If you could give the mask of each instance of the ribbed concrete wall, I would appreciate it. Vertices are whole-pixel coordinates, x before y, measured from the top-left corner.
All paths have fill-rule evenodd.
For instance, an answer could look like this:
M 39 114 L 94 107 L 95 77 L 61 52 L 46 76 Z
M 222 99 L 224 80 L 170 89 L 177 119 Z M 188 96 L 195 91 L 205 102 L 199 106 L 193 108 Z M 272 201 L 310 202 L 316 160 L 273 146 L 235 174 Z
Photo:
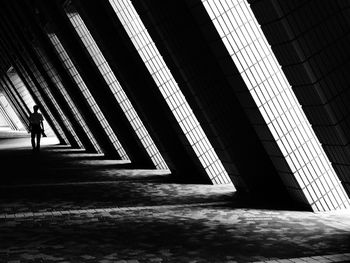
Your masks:
M 32 111 L 33 107 L 35 104 L 34 100 L 33 99 L 29 93 L 26 86 L 25 86 L 23 82 L 15 71 L 14 69 L 7 73 L 8 76 L 21 97 L 30 110 Z M 53 136 L 55 134 L 54 133 L 51 128 L 45 120 L 44 121 L 44 125 L 46 134 L 49 136 Z
M 350 99 L 350 76 L 349 72 L 350 60 L 350 51 L 349 47 L 350 33 L 349 17 L 350 5 L 348 1 L 325 1 L 311 0 L 305 1 L 261 0 L 263 1 L 251 1 L 252 7 L 258 20 L 272 47 L 305 112 L 337 173 L 348 193 L 350 195 Z

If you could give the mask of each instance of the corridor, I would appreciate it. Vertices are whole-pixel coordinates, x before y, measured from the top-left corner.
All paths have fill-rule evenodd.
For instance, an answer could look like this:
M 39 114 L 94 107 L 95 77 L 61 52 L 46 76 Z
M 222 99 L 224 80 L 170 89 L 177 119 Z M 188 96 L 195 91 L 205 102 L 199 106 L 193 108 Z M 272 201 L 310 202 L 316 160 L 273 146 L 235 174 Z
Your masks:
M 98 154 L 87 154 L 80 150 L 73 150 L 66 146 L 57 145 L 53 138 L 43 138 L 43 150 L 38 154 L 30 151 L 28 134 L 15 132 L 10 135 L 2 133 L 0 156 L 2 165 L 0 193 L 0 262 L 117 262 L 121 263 L 154 262 L 333 262 L 350 262 L 350 214 L 343 212 L 329 212 L 317 213 L 267 208 L 237 199 L 230 185 L 209 185 L 179 184 L 167 171 L 153 170 L 137 170 L 128 168 L 129 164 L 123 161 L 105 160 Z

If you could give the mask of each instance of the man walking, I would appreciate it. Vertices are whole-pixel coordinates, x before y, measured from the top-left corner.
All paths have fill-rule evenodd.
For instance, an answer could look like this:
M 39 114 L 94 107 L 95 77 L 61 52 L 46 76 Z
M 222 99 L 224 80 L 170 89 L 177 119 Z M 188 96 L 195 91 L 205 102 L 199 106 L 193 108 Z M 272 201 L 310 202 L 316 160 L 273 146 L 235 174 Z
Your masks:
M 40 141 L 42 132 L 44 132 L 43 117 L 41 113 L 38 113 L 39 106 L 35 105 L 33 107 L 34 112 L 32 113 L 31 114 L 29 118 L 30 125 L 31 139 L 31 143 L 34 151 L 40 151 Z M 36 138 L 36 142 L 35 140 Z

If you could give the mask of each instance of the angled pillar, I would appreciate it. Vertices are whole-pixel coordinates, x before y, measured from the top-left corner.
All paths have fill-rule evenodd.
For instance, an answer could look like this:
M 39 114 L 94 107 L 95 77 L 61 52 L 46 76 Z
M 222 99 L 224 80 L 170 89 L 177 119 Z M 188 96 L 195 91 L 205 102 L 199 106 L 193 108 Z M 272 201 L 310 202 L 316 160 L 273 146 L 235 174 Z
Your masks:
M 5 90 L 6 88 L 0 78 L 0 114 L 3 119 L 6 123 L 8 127 L 9 127 L 13 130 L 17 130 L 17 127 L 15 123 L 11 117 L 10 117 L 5 105 L 4 104 L 4 97 L 7 101 L 5 94 Z
M 200 26 L 212 51 L 220 63 L 220 67 L 228 77 L 238 71 L 246 87 L 245 90 L 235 90 L 238 95 L 246 93 L 246 97 L 239 96 L 241 104 L 245 109 L 260 138 L 264 142 L 264 146 L 280 175 L 288 191 L 295 200 L 302 201 L 315 211 L 319 211 L 341 209 L 349 207 L 349 199 L 315 134 L 306 116 L 261 29 L 247 1 L 243 1 L 238 4 L 233 0 L 228 1 L 229 5 L 211 0 L 192 2 L 190 7 Z
M 29 116 L 30 112 L 30 109 L 24 100 L 24 99 L 21 95 L 12 81 L 9 75 L 11 74 L 7 71 L 6 74 L 5 79 L 6 77 L 7 82 L 12 89 L 13 89 L 13 93 L 15 94 L 19 101 L 23 110 L 25 116 Z
M 49 77 L 52 82 L 52 87 L 55 88 L 53 92 L 61 106 L 66 110 L 67 114 L 66 114 L 72 124 L 74 131 L 81 142 L 84 149 L 88 152 L 92 152 L 94 153 L 99 152 L 99 148 L 98 144 L 95 139 L 91 134 L 90 130 L 87 128 L 86 124 L 82 118 L 79 111 L 76 106 L 71 100 L 64 87 L 61 80 L 52 64 L 48 61 L 46 55 L 42 51 L 40 47 L 36 46 L 35 49 L 37 53 L 39 60 L 43 66 Z
M 14 122 L 10 116 L 9 115 L 6 109 L 5 105 L 3 105 L 2 98 L 5 95 L 0 93 L 0 104 L 1 116 L 3 116 L 6 121 L 6 122 L 8 126 L 9 127 L 13 130 L 17 130 L 17 128 Z
M 12 26 L 10 21 L 8 19 L 8 15 L 2 15 L 3 26 L 7 26 L 5 30 L 3 27 L 3 35 L 7 36 L 7 40 L 12 43 L 13 46 L 29 75 L 31 75 L 32 79 L 38 85 L 36 85 L 40 93 L 44 100 L 51 110 L 54 115 L 56 119 L 60 124 L 61 128 L 64 132 L 66 137 L 73 148 L 81 148 L 74 133 L 64 114 L 49 90 L 48 85 L 43 76 L 39 70 L 30 56 L 25 49 L 22 42 Z
M 134 47 L 129 38 L 138 39 L 136 42 L 142 42 L 141 38 L 148 44 L 152 42 L 148 39 L 145 39 L 141 32 L 131 32 L 131 35 L 127 35 L 122 25 L 127 23 L 127 21 L 119 21 L 110 4 L 106 1 L 98 6 L 92 2 L 76 1 L 80 3 L 81 6 L 85 8 L 87 15 L 85 15 L 87 21 L 91 19 L 96 27 L 96 35 L 100 35 L 98 39 L 102 39 L 105 46 L 104 50 L 108 50 L 114 57 L 116 62 L 115 70 L 125 78 L 128 78 L 128 84 L 132 83 L 135 87 L 140 86 L 141 78 L 132 78 L 136 71 L 134 65 L 142 65 L 137 68 L 140 75 L 147 75 L 141 79 L 148 79 L 150 88 L 142 91 L 150 94 L 151 87 L 155 90 L 151 92 L 157 93 L 157 88 L 155 84 L 155 80 L 151 78 L 149 68 L 160 66 L 157 58 L 147 65 L 148 72 L 143 60 L 139 57 L 145 57 L 148 55 L 137 54 L 135 48 L 146 54 L 154 51 L 146 49 L 147 47 Z M 198 104 L 193 103 L 187 93 L 182 90 L 186 98 L 204 130 L 204 131 L 219 157 L 237 189 L 242 192 L 246 191 L 247 189 L 237 170 L 236 165 L 224 149 L 231 146 L 228 144 L 225 145 L 217 140 L 218 135 L 214 133 L 214 128 L 208 127 L 208 121 L 198 114 Z M 164 110 L 168 115 L 168 119 L 173 120 L 172 126 L 178 126 L 177 122 L 173 117 L 171 111 L 168 109 Z M 130 88 L 130 93 L 140 97 L 147 95 L 141 95 L 142 90 L 134 88 Z M 149 106 L 145 105 L 140 109 L 147 114 L 152 110 Z M 128 4 L 121 3 L 119 8 L 121 14 Z M 224 129 L 225 120 L 222 120 L 217 126 L 221 125 L 220 129 Z M 176 136 L 181 136 L 183 131 L 176 129 Z M 96 16 L 92 16 L 92 12 L 101 12 L 101 15 Z M 166 108 L 168 107 L 164 102 L 164 98 L 161 98 L 164 104 L 159 104 Z M 192 160 L 197 159 L 195 155 L 190 154 Z M 217 113 L 211 119 L 217 119 L 219 114 Z M 136 103 L 142 103 L 142 99 L 138 99 Z M 226 132 L 228 136 L 233 135 L 229 133 L 232 129 Z M 140 28 L 136 21 L 135 28 Z M 179 84 L 183 84 L 174 76 Z M 237 150 L 236 155 L 242 154 Z M 186 150 L 190 151 L 190 144 Z M 128 28 L 132 28 L 132 25 L 127 25 Z M 188 142 L 181 141 L 184 144 L 188 144 Z M 152 60 L 152 58 L 147 57 L 147 60 Z M 204 87 L 198 85 L 198 89 Z M 228 125 L 233 122 L 227 117 L 230 121 Z M 171 73 L 175 72 L 171 68 Z M 147 113 L 143 107 L 149 111 Z M 156 96 L 152 95 L 153 100 Z M 153 125 L 157 126 L 156 121 Z M 211 75 L 206 72 L 205 75 Z M 130 13 L 127 9 L 126 13 Z M 134 13 L 130 16 L 134 17 Z M 140 80 L 139 84 L 136 80 Z M 192 128 L 184 128 L 190 130 Z M 157 74 L 157 73 L 151 75 L 153 76 Z
M 18 18 L 18 13 L 15 18 L 10 9 L 6 9 L 8 14 L 12 13 L 12 18 L 11 23 L 18 33 L 19 31 L 20 40 L 33 61 L 36 67 L 40 72 L 48 86 L 49 91 L 54 97 L 63 113 L 67 118 L 66 123 L 68 123 L 71 127 L 70 131 L 73 135 L 75 140 L 75 144 L 71 146 L 85 149 L 89 152 L 96 152 L 94 147 L 91 142 L 90 138 L 89 138 L 76 118 L 75 113 L 72 111 L 74 106 L 69 104 L 64 96 L 60 91 L 58 85 L 61 83 L 58 83 L 59 80 L 51 67 L 49 63 L 44 56 L 39 47 L 35 46 L 37 44 L 33 42 L 31 43 L 28 42 L 29 33 L 28 28 L 26 32 L 21 31 L 26 23 L 21 24 Z
M 7 86 L 9 90 L 13 96 L 16 101 L 18 105 L 18 110 L 24 126 L 25 126 L 28 131 L 29 127 L 29 123 L 28 119 L 29 115 L 29 109 L 16 89 L 13 85 L 6 73 L 5 77 L 4 75 L 4 80 L 7 84 Z
M 25 110 L 27 117 L 30 114 L 31 110 L 35 104 L 35 103 L 28 90 L 21 79 L 13 66 L 11 66 L 7 71 L 7 76 L 9 81 L 13 87 L 16 91 L 22 102 L 24 110 Z
M 12 128 L 12 124 L 11 121 L 6 112 L 0 102 L 0 126 L 3 127 L 7 127 Z
M 122 26 L 114 19 L 116 18 L 110 5 L 105 1 L 98 4 L 93 2 L 73 1 L 79 10 L 89 29 L 101 48 L 112 69 L 122 83 L 125 91 L 128 95 L 135 103 L 135 107 L 145 121 L 145 125 L 149 131 L 152 131 L 151 135 L 156 143 L 162 154 L 170 165 L 171 169 L 180 178 L 184 180 L 195 181 L 210 182 L 207 174 L 181 129 L 179 124 L 145 65 L 136 51 L 128 36 L 124 32 Z M 226 183 L 218 180 L 217 183 Z M 190 170 L 193 171 L 191 176 Z
M 349 73 L 350 51 L 348 47 L 350 38 L 349 32 L 350 28 L 349 9 L 349 1 L 310 1 L 286 2 L 278 0 L 264 0 L 262 1 L 250 1 L 252 9 L 289 81 L 312 126 L 349 196 L 350 196 L 350 108 L 349 104 L 350 96 L 350 77 Z M 322 10 L 322 12 L 311 12 L 311 10 Z
M 155 1 L 143 2 L 133 1 L 134 6 L 176 79 L 182 91 L 188 100 L 220 158 L 225 160 L 224 165 L 229 167 L 235 165 L 238 172 L 231 174 L 232 181 L 240 191 L 248 191 L 254 195 L 267 197 L 270 193 L 272 199 L 278 191 L 278 195 L 287 199 L 285 188 L 277 174 L 250 122 L 241 106 L 233 89 L 223 73 L 218 66 L 218 62 L 206 43 L 206 40 L 184 1 L 180 1 L 169 3 Z M 237 81 L 237 85 L 245 85 L 241 82 Z
M 98 152 L 104 152 L 107 158 L 108 155 L 120 159 L 120 156 L 115 156 L 115 149 L 109 148 L 110 141 L 107 137 L 106 132 L 100 121 L 97 117 L 95 113 L 75 81 L 67 71 L 68 71 L 60 60 L 56 51 L 52 44 L 48 38 L 47 34 L 43 28 L 46 23 L 34 16 L 29 6 L 24 13 L 18 6 L 15 10 L 22 18 L 30 28 L 37 39 L 39 46 L 46 54 L 47 59 L 56 71 L 57 76 L 62 82 L 63 88 L 77 108 L 86 126 L 85 129 L 88 129 L 87 133 L 91 132 L 91 142 L 94 142 L 94 146 Z M 107 153 L 111 150 L 111 154 Z M 23 8 L 23 3 L 20 4 Z
M 250 17 L 250 11 L 245 1 L 238 5 L 231 1 L 229 7 L 222 3 L 199 1 L 180 1 L 168 3 L 155 1 L 145 2 L 134 1 L 141 16 L 147 25 L 162 53 L 181 83 L 192 103 L 196 102 L 199 115 L 203 114 L 208 123 L 227 147 L 231 158 L 236 160 L 243 177 L 250 189 L 262 196 L 271 193 L 271 197 L 285 193 L 287 188 L 291 197 L 302 205 L 317 210 L 339 209 L 349 206 L 349 202 L 344 195 L 344 191 L 337 181 L 316 140 L 289 88 L 279 70 L 278 64 L 271 62 L 273 55 L 262 43 L 264 38 L 258 33 L 259 28 L 254 23 L 254 17 Z M 235 20 L 235 14 L 244 13 L 243 24 Z M 300 130 L 308 135 L 299 137 Z M 276 134 L 275 128 L 281 129 L 284 131 Z M 314 178 L 316 170 L 320 180 Z M 231 132 L 224 135 L 227 130 Z M 323 184 L 322 179 L 328 183 Z M 305 167 L 305 171 L 300 171 Z
M 29 117 L 30 111 L 28 107 L 21 96 L 16 88 L 10 79 L 8 75 L 8 70 L 10 69 L 2 68 L 0 70 L 2 70 L 3 74 L 3 78 L 4 84 L 7 88 L 8 92 L 10 92 L 18 104 L 18 112 L 24 126 L 27 130 L 28 132 L 29 128 Z M 2 63 L 2 65 L 6 65 L 8 61 L 4 62 L 4 57 L 0 58 L 0 63 Z
M 8 102 L 9 103 L 16 114 L 22 125 L 26 128 L 27 123 L 27 118 L 22 115 L 21 107 L 17 100 L 14 96 L 7 83 L 2 79 L 0 79 L 0 82 L 3 83 L 3 87 L 5 87 L 3 94 Z
M 140 167 L 147 167 L 151 168 L 155 167 L 142 144 L 141 144 L 129 122 L 116 100 L 113 93 L 98 70 L 91 57 L 87 52 L 65 13 L 62 6 L 58 3 L 50 2 L 42 2 L 41 7 L 48 19 L 52 20 L 52 24 L 54 25 L 54 30 L 69 56 L 71 58 L 90 92 L 97 103 L 108 123 L 125 149 L 133 165 Z
M 69 143 L 60 125 L 47 105 L 38 89 L 38 82 L 34 83 L 34 81 L 27 71 L 28 68 L 25 68 L 22 64 L 22 60 L 21 62 L 20 56 L 14 54 L 15 51 L 10 48 L 11 46 L 3 40 L 0 40 L 0 51 L 5 58 L 6 56 L 13 66 L 24 83 L 28 88 L 28 90 L 33 98 L 35 102 L 40 108 L 43 114 L 45 119 L 49 124 L 54 131 L 61 145 L 62 144 L 69 144 Z M 4 51 L 7 50 L 7 52 Z
M 16 70 L 12 65 L 9 70 L 7 72 L 7 76 L 11 85 L 16 91 L 21 100 L 25 106 L 24 107 L 26 112 L 26 116 L 29 116 L 34 105 L 36 104 L 27 87 L 22 80 Z M 54 133 L 55 134 L 50 125 L 46 125 L 45 129 L 47 136 L 54 136 Z M 29 124 L 29 117 L 27 117 L 27 121 Z
M 0 80 L 3 84 L 5 94 L 6 93 L 9 100 L 18 117 L 21 121 L 22 125 L 28 130 L 29 123 L 28 122 L 28 116 L 30 116 L 26 114 L 25 109 L 19 96 L 17 96 L 16 92 L 10 82 L 8 81 L 6 73 L 5 72 L 1 78 L 0 76 Z
M 16 106 L 9 96 L 5 93 L 1 93 L 0 96 L 0 103 L 2 107 L 6 113 L 7 117 L 8 117 L 9 123 L 12 129 L 15 130 L 19 131 L 20 130 L 24 127 L 23 126 L 17 111 L 16 108 Z

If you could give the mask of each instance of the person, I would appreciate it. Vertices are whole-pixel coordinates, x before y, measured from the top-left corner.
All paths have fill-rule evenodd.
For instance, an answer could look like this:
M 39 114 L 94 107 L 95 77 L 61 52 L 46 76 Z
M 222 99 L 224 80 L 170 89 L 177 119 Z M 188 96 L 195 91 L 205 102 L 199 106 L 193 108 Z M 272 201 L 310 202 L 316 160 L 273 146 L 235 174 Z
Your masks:
M 29 126 L 31 134 L 31 141 L 32 147 L 34 151 L 40 151 L 40 146 L 41 134 L 44 133 L 44 129 L 43 118 L 42 114 L 38 112 L 39 108 L 36 104 L 35 106 L 34 104 L 33 109 L 34 112 L 30 114 L 29 120 L 30 126 Z M 36 138 L 36 142 L 35 140 Z

